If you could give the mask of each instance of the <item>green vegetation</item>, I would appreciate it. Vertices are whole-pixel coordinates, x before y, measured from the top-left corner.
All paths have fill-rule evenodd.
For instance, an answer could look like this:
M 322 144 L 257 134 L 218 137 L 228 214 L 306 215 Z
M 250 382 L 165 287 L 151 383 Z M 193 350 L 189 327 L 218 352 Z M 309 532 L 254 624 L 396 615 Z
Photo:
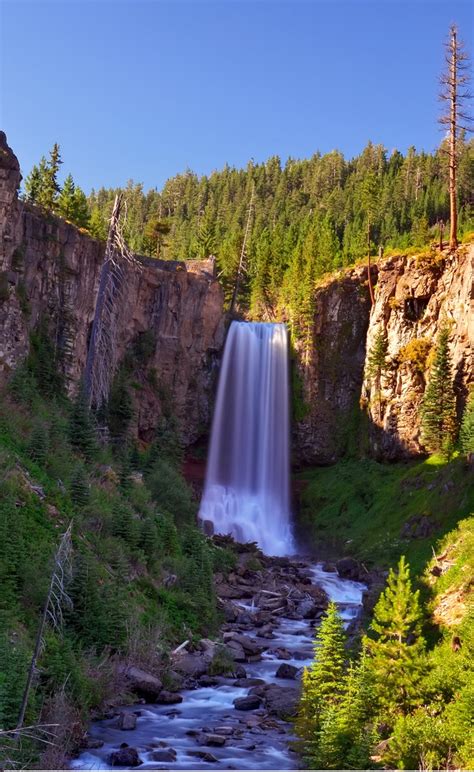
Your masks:
M 330 467 L 307 470 L 298 477 L 308 483 L 302 495 L 302 508 L 298 523 L 303 535 L 315 545 L 334 554 L 346 553 L 361 559 L 368 565 L 393 566 L 401 554 L 405 554 L 416 572 L 420 571 L 430 555 L 433 541 L 456 526 L 457 522 L 474 510 L 474 489 L 472 475 L 463 458 L 457 457 L 448 462 L 442 456 L 433 456 L 426 460 L 389 465 L 366 459 L 347 460 Z
M 466 405 L 462 419 L 459 438 L 461 449 L 466 456 L 472 456 L 474 453 L 474 389 L 471 389 Z
M 46 334 L 34 334 L 30 356 L 16 372 L 8 389 L 0 394 L 0 715 L 0 726 L 7 729 L 15 726 L 41 612 L 45 601 L 54 555 L 63 532 L 73 522 L 72 576 L 66 588 L 73 605 L 63 609 L 64 622 L 59 628 L 47 627 L 26 715 L 26 724 L 54 718 L 54 705 L 65 702 L 85 719 L 90 708 L 99 708 L 114 692 L 114 660 L 140 655 L 139 662 L 159 674 L 171 646 L 193 636 L 213 635 L 217 622 L 212 573 L 215 563 L 229 562 L 224 551 L 212 546 L 195 525 L 196 503 L 179 472 L 176 453 L 167 456 L 167 447 L 175 448 L 168 429 L 168 441 L 145 452 L 124 440 L 118 450 L 98 444 L 82 389 L 72 403 L 66 397 L 49 352 Z M 38 750 L 34 744 L 22 743 L 21 762 L 31 764 Z
M 457 432 L 456 401 L 453 386 L 453 378 L 451 360 L 449 349 L 449 340 L 450 330 L 448 325 L 444 324 L 441 328 L 438 337 L 432 365 L 430 371 L 427 387 L 424 394 L 421 413 L 422 425 L 422 436 L 425 447 L 431 452 L 441 451 L 449 458 L 454 446 Z
M 386 587 L 375 606 L 372 624 L 362 640 L 360 652 L 347 656 L 337 611 L 331 606 L 316 635 L 314 663 L 305 671 L 300 711 L 296 724 L 301 750 L 310 769 L 369 769 L 373 768 L 428 769 L 472 768 L 474 760 L 474 737 L 472 721 L 474 698 L 473 680 L 474 628 L 472 583 L 474 575 L 474 517 L 469 517 L 446 537 L 437 550 L 439 557 L 429 563 L 423 578 L 429 589 L 428 600 L 422 605 L 418 592 L 412 592 L 409 568 L 403 556 L 396 571 L 390 571 Z M 440 624 L 439 637 L 431 649 L 427 649 L 422 633 L 422 625 L 431 618 Z M 446 615 L 447 601 L 450 597 L 455 617 Z
M 251 230 L 246 247 L 246 273 L 240 286 L 239 305 L 250 310 L 254 318 L 286 318 L 296 336 L 306 338 L 312 310 L 312 295 L 316 284 L 324 275 L 368 258 L 366 253 L 377 254 L 379 246 L 387 252 L 421 247 L 438 240 L 438 221 L 449 222 L 448 166 L 444 145 L 432 155 L 410 148 L 405 156 L 395 149 L 390 155 L 384 147 L 369 142 L 360 155 L 350 160 L 337 151 L 303 160 L 290 159 L 283 165 L 277 155 L 260 164 L 250 162 L 245 169 L 225 168 L 202 178 L 189 171 L 169 179 L 160 192 L 155 189 L 145 192 L 141 184 L 130 181 L 124 191 L 128 214 L 124 234 L 131 248 L 139 253 L 164 259 L 204 258 L 215 254 L 217 267 L 229 303 L 234 291 L 252 188 L 255 192 Z M 473 143 L 460 139 L 458 170 L 459 238 L 474 228 L 474 217 L 470 195 Z M 105 239 L 114 198 L 119 189 L 99 189 L 88 196 L 89 231 L 97 238 Z M 49 208 L 82 225 L 87 225 L 82 196 L 69 177 L 60 194 L 56 193 Z M 40 203 L 41 178 L 55 176 L 53 156 L 48 163 L 43 159 L 26 179 L 25 198 Z M 81 199 L 81 216 L 76 214 L 75 196 Z
M 55 143 L 49 155 L 48 161 L 43 155 L 38 165 L 35 165 L 26 179 L 24 197 L 28 202 L 38 205 L 47 212 L 53 212 L 81 227 L 88 228 L 90 216 L 86 194 L 75 184 L 71 173 L 67 176 L 62 189 L 59 183 L 58 178 L 59 170 L 62 163 L 59 144 Z

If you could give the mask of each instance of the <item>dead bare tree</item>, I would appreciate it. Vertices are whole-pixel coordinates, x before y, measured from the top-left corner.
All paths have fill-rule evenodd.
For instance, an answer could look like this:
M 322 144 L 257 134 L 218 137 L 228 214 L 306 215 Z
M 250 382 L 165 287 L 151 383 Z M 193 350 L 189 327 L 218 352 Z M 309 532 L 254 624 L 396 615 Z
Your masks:
M 61 539 L 60 543 L 54 557 L 54 563 L 47 594 L 40 621 L 36 637 L 35 645 L 30 665 L 21 705 L 15 734 L 22 730 L 31 687 L 36 669 L 37 661 L 44 644 L 43 636 L 45 627 L 48 621 L 57 630 L 61 628 L 63 623 L 63 607 L 71 607 L 72 603 L 67 591 L 67 585 L 71 575 L 72 535 L 72 521 Z
M 238 297 L 238 295 L 243 274 L 245 271 L 247 241 L 249 236 L 253 214 L 255 187 L 253 183 L 249 205 L 245 231 L 241 250 L 239 263 L 236 276 L 232 298 L 229 311 L 230 310 L 231 315 L 234 310 Z
M 445 47 L 445 62 L 446 68 L 440 79 L 441 86 L 440 99 L 448 105 L 439 120 L 440 124 L 448 128 L 449 187 L 450 205 L 450 233 L 449 246 L 452 251 L 458 246 L 457 230 L 458 222 L 457 197 L 458 138 L 461 132 L 470 130 L 471 118 L 465 107 L 466 101 L 472 97 L 466 86 L 470 80 L 469 67 L 469 58 L 465 50 L 463 43 L 459 41 L 457 27 L 452 24 Z
M 132 266 L 141 269 L 141 263 L 134 256 L 126 244 L 120 224 L 121 212 L 126 212 L 122 193 L 116 195 L 110 221 L 104 261 L 101 272 L 91 335 L 89 345 L 84 378 L 86 394 L 90 406 L 98 409 L 108 401 L 111 382 L 117 366 L 117 350 L 118 322 L 122 305 L 125 280 L 128 268 Z

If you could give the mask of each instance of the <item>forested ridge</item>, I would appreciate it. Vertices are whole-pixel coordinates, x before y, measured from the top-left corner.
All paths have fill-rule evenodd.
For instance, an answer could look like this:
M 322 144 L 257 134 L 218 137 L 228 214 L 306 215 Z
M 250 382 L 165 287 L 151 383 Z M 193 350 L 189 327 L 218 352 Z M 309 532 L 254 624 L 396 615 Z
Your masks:
M 296 322 L 309 310 L 313 286 L 324 274 L 350 265 L 367 256 L 368 248 L 374 256 L 383 251 L 425 247 L 439 240 L 439 223 L 443 222 L 445 238 L 449 219 L 448 160 L 444 143 L 433 153 L 419 152 L 412 146 L 406 154 L 369 142 L 360 155 L 348 161 L 337 149 L 325 155 L 317 153 L 307 160 L 288 159 L 284 165 L 276 155 L 261 163 L 249 162 L 245 170 L 229 167 L 200 177 L 189 170 L 168 180 L 161 191 L 154 189 L 145 192 L 142 184 L 130 180 L 123 190 L 127 204 L 126 238 L 133 250 L 144 255 L 173 259 L 216 257 L 217 271 L 230 299 L 236 278 L 246 226 L 250 221 L 250 229 L 245 251 L 245 275 L 239 299 L 255 318 L 275 318 L 283 316 Z M 121 189 L 100 188 L 87 197 L 88 212 L 84 211 L 81 193 L 68 177 L 66 186 L 51 197 L 47 206 L 89 230 L 96 237 L 105 240 L 114 197 Z M 474 215 L 472 195 L 474 172 L 474 141 L 459 139 L 458 174 L 459 232 L 461 236 L 474 228 Z M 35 173 L 33 191 L 30 176 L 26 179 L 25 194 L 27 199 L 42 204 Z

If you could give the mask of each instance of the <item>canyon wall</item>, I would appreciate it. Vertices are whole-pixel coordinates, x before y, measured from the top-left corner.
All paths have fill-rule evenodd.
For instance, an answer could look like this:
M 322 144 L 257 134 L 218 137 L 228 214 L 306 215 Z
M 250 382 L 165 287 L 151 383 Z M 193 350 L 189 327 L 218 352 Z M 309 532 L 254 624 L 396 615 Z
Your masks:
M 329 464 L 348 452 L 368 452 L 381 460 L 389 461 L 412 457 L 424 453 L 420 435 L 420 407 L 429 372 L 430 360 L 440 328 L 446 322 L 450 328 L 450 351 L 459 416 L 462 411 L 470 384 L 474 382 L 473 352 L 474 330 L 474 245 L 461 247 L 455 255 L 435 254 L 416 257 L 400 256 L 381 260 L 373 269 L 372 279 L 375 285 L 375 305 L 370 307 L 366 267 L 350 269 L 320 286 L 315 292 L 315 317 L 309 345 L 297 344 L 305 416 L 294 427 L 295 458 L 306 464 Z M 387 347 L 386 362 L 379 383 L 367 373 L 367 360 L 381 332 Z
M 376 303 L 370 308 L 366 266 L 357 266 L 326 279 L 315 289 L 313 326 L 307 339 L 295 343 L 294 401 L 298 415 L 293 427 L 294 462 L 306 464 L 328 464 L 347 454 L 365 452 L 383 460 L 407 458 L 424 452 L 420 439 L 420 405 L 429 371 L 430 358 L 441 324 L 450 323 L 450 349 L 459 413 L 473 379 L 472 343 L 474 338 L 473 289 L 474 245 L 460 248 L 456 255 L 400 256 L 383 259 L 372 269 Z M 144 441 L 152 440 L 160 415 L 168 411 L 176 417 L 182 440 L 187 446 L 209 432 L 218 367 L 224 339 L 223 292 L 214 275 L 214 262 L 169 262 L 140 258 L 141 269 L 129 269 L 118 334 L 119 358 L 134 362 L 133 391 L 136 431 Z M 29 351 L 29 335 L 43 316 L 49 318 L 51 337 L 62 352 L 62 364 L 69 388 L 72 392 L 83 374 L 105 246 L 66 221 L 44 213 L 17 198 L 20 175 L 18 162 L 0 131 L 0 381 L 5 379 Z M 387 343 L 386 365 L 378 384 L 368 375 L 366 361 L 380 332 Z
M 187 270 L 185 263 L 171 263 L 143 258 L 139 269 L 128 270 L 118 333 L 118 354 L 121 361 L 127 353 L 134 366 L 133 381 L 136 431 L 143 440 L 152 440 L 160 414 L 170 410 L 177 419 L 182 441 L 188 446 L 209 429 L 218 363 L 224 337 L 223 294 L 220 286 L 211 274 L 194 265 Z M 21 177 L 17 159 L 6 143 L 5 135 L 0 132 L 0 381 L 4 381 L 28 353 L 31 333 L 42 318 L 47 318 L 52 339 L 62 355 L 61 360 L 69 390 L 73 392 L 83 373 L 97 294 L 100 270 L 104 259 L 104 245 L 61 218 L 48 215 L 18 199 L 17 191 Z

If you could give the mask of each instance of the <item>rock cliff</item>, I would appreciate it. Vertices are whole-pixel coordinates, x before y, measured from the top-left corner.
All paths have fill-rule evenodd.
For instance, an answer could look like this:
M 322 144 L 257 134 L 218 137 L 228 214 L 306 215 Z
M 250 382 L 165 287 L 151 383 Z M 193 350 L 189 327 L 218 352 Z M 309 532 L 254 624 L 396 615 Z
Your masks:
M 100 270 L 104 257 L 104 245 L 64 220 L 48 215 L 18 199 L 17 191 L 21 177 L 17 159 L 6 143 L 5 135 L 0 132 L 0 381 L 5 379 L 28 352 L 30 334 L 42 317 L 47 317 L 56 346 L 62 350 L 62 364 L 69 388 L 72 392 L 84 372 L 88 340 L 94 313 Z M 171 405 L 185 445 L 194 442 L 209 426 L 218 361 L 224 338 L 223 293 L 217 281 L 203 270 L 187 269 L 185 264 L 143 259 L 141 270 L 129 270 L 118 334 L 119 361 L 127 353 L 142 349 L 140 342 L 146 332 L 146 357 L 136 357 L 134 377 L 136 429 L 142 439 L 151 440 L 160 415 Z
M 474 334 L 474 245 L 459 248 L 456 255 L 421 256 L 417 257 L 399 256 L 382 260 L 373 269 L 373 280 L 376 285 L 374 307 L 370 307 L 367 289 L 367 271 L 362 267 L 351 269 L 316 289 L 314 322 L 309 346 L 298 345 L 299 369 L 303 384 L 303 398 L 306 405 L 306 416 L 296 423 L 294 433 L 296 456 L 304 463 L 332 463 L 349 450 L 368 441 L 367 449 L 380 460 L 396 460 L 424 453 L 420 437 L 420 407 L 429 370 L 430 354 L 441 326 L 445 321 L 451 326 L 450 349 L 459 414 L 464 404 L 469 384 L 474 382 L 473 344 Z M 379 384 L 367 376 L 367 359 L 380 332 L 384 336 L 387 346 L 386 364 Z
M 376 301 L 371 309 L 368 293 L 366 267 L 357 266 L 323 281 L 315 290 L 313 323 L 307 340 L 296 342 L 296 367 L 302 387 L 293 433 L 294 459 L 305 464 L 331 464 L 348 452 L 366 450 L 382 460 L 397 460 L 422 453 L 419 410 L 429 367 L 429 355 L 443 321 L 451 323 L 450 348 L 458 407 L 461 411 L 473 373 L 474 303 L 473 278 L 474 246 L 461 248 L 455 256 L 389 257 L 373 267 Z M 218 364 L 224 340 L 223 292 L 214 275 L 214 263 L 160 261 L 141 258 L 142 269 L 129 271 L 118 337 L 119 359 L 134 353 L 133 385 L 137 434 L 146 441 L 151 440 L 160 415 L 168 409 L 177 417 L 182 440 L 187 446 L 209 430 Z M 100 269 L 104 258 L 104 246 L 62 219 L 49 216 L 17 199 L 20 176 L 18 161 L 0 131 L 0 382 L 28 353 L 30 333 L 44 315 L 49 319 L 55 344 L 63 352 L 62 363 L 71 391 L 83 373 L 97 294 Z M 387 359 L 379 385 L 367 376 L 366 359 L 381 331 L 387 341 Z

